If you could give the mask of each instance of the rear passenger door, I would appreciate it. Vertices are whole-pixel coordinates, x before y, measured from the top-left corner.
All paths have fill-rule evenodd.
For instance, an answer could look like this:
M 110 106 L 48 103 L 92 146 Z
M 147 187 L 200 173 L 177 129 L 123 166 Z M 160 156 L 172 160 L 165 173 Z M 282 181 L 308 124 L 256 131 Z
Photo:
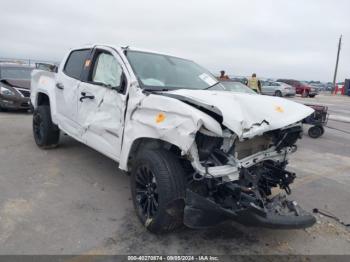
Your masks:
M 78 111 L 78 118 L 79 124 L 82 130 L 82 138 L 83 142 L 118 162 L 119 158 L 124 119 L 124 111 L 126 107 L 126 94 L 125 96 L 126 80 L 124 72 L 123 74 L 122 62 L 118 54 L 113 49 L 106 47 L 101 47 L 94 50 L 92 57 L 91 64 L 86 77 L 79 86 Z
M 73 50 L 68 56 L 65 63 L 58 74 L 55 89 L 56 100 L 55 98 L 58 119 L 58 123 L 60 128 L 72 136 L 79 139 L 81 135 L 80 128 L 78 122 L 78 114 L 77 101 L 79 94 L 79 87 L 84 65 L 84 64 L 89 57 L 91 53 L 91 49 L 82 49 L 78 50 Z

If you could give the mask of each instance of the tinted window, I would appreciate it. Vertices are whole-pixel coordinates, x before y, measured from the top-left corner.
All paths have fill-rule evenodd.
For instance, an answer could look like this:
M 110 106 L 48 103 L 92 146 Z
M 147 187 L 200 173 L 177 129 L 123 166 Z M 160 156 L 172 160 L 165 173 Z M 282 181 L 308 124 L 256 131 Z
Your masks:
M 92 81 L 95 83 L 100 84 L 111 87 L 119 87 L 122 73 L 122 69 L 119 64 L 116 58 L 110 54 L 104 53 L 100 53 L 97 58 L 95 64 L 92 76 Z
M 90 51 L 89 49 L 85 50 L 77 50 L 72 52 L 69 57 L 67 61 L 65 66 L 64 71 L 67 75 L 76 79 L 80 79 L 81 71 L 82 73 L 83 66 L 86 60 L 89 57 Z

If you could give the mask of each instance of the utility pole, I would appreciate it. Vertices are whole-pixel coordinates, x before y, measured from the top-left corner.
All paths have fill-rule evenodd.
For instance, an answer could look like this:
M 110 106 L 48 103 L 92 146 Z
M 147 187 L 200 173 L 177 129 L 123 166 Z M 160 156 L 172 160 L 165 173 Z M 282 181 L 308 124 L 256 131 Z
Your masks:
M 338 66 L 340 53 L 342 40 L 342 34 L 339 39 L 339 41 L 337 55 L 335 70 L 334 74 L 333 83 L 332 93 L 334 92 L 336 84 L 336 80 L 337 76 Z

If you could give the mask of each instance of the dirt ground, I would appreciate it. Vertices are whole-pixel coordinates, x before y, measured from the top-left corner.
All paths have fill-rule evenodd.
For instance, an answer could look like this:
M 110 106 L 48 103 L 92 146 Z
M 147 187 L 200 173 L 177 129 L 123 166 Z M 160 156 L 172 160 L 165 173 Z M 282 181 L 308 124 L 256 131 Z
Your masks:
M 216 254 L 350 254 L 350 230 L 334 220 L 317 214 L 317 223 L 311 228 L 304 230 L 272 230 L 257 228 L 247 228 L 232 222 L 228 222 L 214 228 L 203 230 L 184 229 L 172 234 L 158 236 L 148 233 L 138 221 L 134 213 L 130 196 L 129 177 L 118 170 L 116 163 L 97 152 L 75 141 L 66 135 L 62 135 L 60 146 L 56 149 L 44 151 L 37 148 L 32 137 L 31 123 L 32 115 L 25 113 L 6 113 L 0 112 L 0 254 L 170 254 Z M 298 177 L 292 187 L 292 195 L 301 205 L 310 211 L 314 208 L 324 209 L 334 214 L 346 223 L 350 223 L 350 123 L 330 120 L 325 135 L 318 139 L 312 139 L 305 135 L 298 145 L 299 149 L 290 162 L 290 169 L 297 173 Z M 331 98 L 326 98 L 330 108 L 336 114 L 350 115 L 350 99 L 339 102 Z

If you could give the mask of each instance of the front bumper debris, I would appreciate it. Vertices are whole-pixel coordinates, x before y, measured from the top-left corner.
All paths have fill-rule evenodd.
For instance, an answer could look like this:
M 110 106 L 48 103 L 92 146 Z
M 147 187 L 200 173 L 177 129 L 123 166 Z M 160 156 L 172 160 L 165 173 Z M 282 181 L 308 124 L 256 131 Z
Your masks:
M 222 222 L 229 220 L 233 220 L 243 225 L 250 226 L 278 229 L 297 229 L 306 228 L 312 226 L 316 221 L 315 217 L 302 209 L 294 202 L 288 200 L 283 196 L 278 195 L 271 199 L 271 201 L 268 206 L 263 209 L 252 204 L 252 205 L 246 208 L 235 210 L 224 208 L 213 201 L 189 190 L 187 190 L 186 194 L 184 214 L 184 224 L 191 228 L 204 228 L 214 226 Z

